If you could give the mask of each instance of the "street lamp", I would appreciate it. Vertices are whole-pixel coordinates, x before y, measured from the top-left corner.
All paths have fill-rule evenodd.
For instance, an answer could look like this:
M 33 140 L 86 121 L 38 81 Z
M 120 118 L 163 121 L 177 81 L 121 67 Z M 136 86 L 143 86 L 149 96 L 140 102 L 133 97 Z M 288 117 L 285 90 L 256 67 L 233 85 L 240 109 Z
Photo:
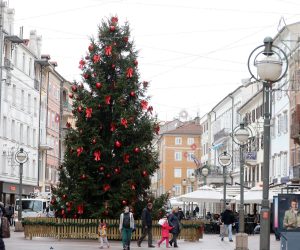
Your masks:
M 232 137 L 234 142 L 240 147 L 240 195 L 239 218 L 239 232 L 236 237 L 236 249 L 239 250 L 248 250 L 247 243 L 248 238 L 247 234 L 244 233 L 244 228 L 245 230 L 244 223 L 244 166 L 245 162 L 244 155 L 244 148 L 248 141 L 249 135 L 252 134 L 251 130 L 245 126 L 244 122 L 239 125 L 233 131 Z M 241 245 L 240 247 L 238 246 Z
M 25 152 L 24 152 L 23 148 L 20 148 L 20 150 L 16 152 L 15 156 L 15 160 L 19 163 L 19 198 L 18 215 L 18 222 L 21 222 L 22 218 L 22 181 L 23 169 L 23 165 L 28 159 L 28 154 Z
M 254 80 L 263 82 L 264 110 L 264 155 L 263 178 L 263 197 L 260 218 L 260 224 L 261 228 L 260 235 L 260 250 L 270 250 L 270 216 L 269 193 L 269 171 L 270 149 L 270 122 L 271 116 L 270 105 L 270 99 L 272 84 L 281 80 L 286 75 L 288 68 L 288 61 L 287 56 L 283 50 L 273 44 L 273 39 L 267 36 L 264 40 L 264 44 L 259 46 L 252 51 L 248 59 L 248 68 L 249 72 Z M 253 72 L 255 67 L 256 69 L 256 73 Z
M 204 185 L 208 184 L 206 183 L 206 179 L 209 173 L 209 170 L 207 166 L 205 164 L 201 169 L 201 174 L 203 175 L 204 179 Z
M 218 159 L 219 163 L 223 168 L 223 186 L 224 184 L 223 193 L 223 205 L 225 211 L 226 205 L 226 167 L 230 165 L 232 160 L 232 156 L 225 151 L 219 155 Z
M 191 182 L 191 192 L 195 191 L 193 190 L 194 188 L 194 183 L 196 179 L 195 175 L 194 174 L 193 172 L 189 177 L 189 181 Z

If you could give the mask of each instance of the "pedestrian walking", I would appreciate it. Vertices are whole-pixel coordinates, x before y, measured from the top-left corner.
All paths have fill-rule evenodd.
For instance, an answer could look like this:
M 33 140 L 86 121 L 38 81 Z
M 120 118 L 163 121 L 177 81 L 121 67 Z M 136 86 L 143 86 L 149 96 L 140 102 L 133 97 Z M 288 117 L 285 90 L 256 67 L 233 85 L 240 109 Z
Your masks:
M 232 227 L 235 221 L 234 215 L 231 209 L 230 205 L 227 205 L 225 210 L 221 215 L 221 221 L 223 225 L 223 229 L 221 233 L 221 239 L 223 242 L 226 230 L 228 230 L 228 235 L 230 243 L 231 242 L 233 242 L 232 237 Z
M 166 216 L 163 218 L 164 222 L 163 220 L 161 227 L 162 225 L 161 231 L 162 237 L 160 241 L 158 242 L 158 246 L 159 248 L 161 244 L 165 239 L 166 243 L 166 247 L 169 248 L 169 233 L 172 228 L 168 223 L 168 220 Z
M 6 213 L 4 205 L 1 201 L 0 204 L 0 221 L 2 221 L 2 217 L 5 217 L 6 215 Z M 2 231 L 2 226 L 1 224 L 0 237 L 0 250 L 5 250 L 5 245 L 3 240 Z
M 101 250 L 103 247 L 104 242 L 107 246 L 108 249 L 110 247 L 107 237 L 107 224 L 102 220 L 104 219 L 100 219 L 99 222 L 98 229 L 98 233 L 100 245 Z
M 144 209 L 143 208 L 142 215 L 142 236 L 139 238 L 137 243 L 138 247 L 141 247 L 141 244 L 145 237 L 148 236 L 148 247 L 154 248 L 156 246 L 152 245 L 152 217 L 151 213 L 153 205 L 150 201 Z
M 134 228 L 134 219 L 133 214 L 129 211 L 129 207 L 127 205 L 124 209 L 124 211 L 120 216 L 120 220 L 119 229 L 121 233 L 122 237 L 123 250 L 130 250 L 130 246 L 132 231 Z
M 180 232 L 180 222 L 178 218 L 178 208 L 174 208 L 173 207 L 172 212 L 168 217 L 168 220 L 169 224 L 172 228 L 170 232 L 172 233 L 172 238 L 169 242 L 169 243 L 172 247 L 173 242 L 176 249 L 178 247 L 177 243 L 177 239 Z

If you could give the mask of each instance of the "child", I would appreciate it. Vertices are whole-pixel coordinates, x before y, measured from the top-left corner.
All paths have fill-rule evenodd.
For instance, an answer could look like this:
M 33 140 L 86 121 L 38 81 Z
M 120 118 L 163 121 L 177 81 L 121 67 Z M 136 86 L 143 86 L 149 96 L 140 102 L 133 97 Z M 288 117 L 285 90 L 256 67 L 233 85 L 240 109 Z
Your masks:
M 103 219 L 100 219 L 98 227 L 98 234 L 100 243 L 100 247 L 102 250 L 103 246 L 103 243 L 106 243 L 108 249 L 110 246 L 107 239 L 107 226 L 105 222 L 104 223 Z
M 164 217 L 164 222 L 163 222 L 161 231 L 162 233 L 162 237 L 160 241 L 158 243 L 158 247 L 160 247 L 160 245 L 165 239 L 166 241 L 166 247 L 169 248 L 169 230 L 170 230 L 174 227 L 171 227 L 168 223 L 167 217 Z

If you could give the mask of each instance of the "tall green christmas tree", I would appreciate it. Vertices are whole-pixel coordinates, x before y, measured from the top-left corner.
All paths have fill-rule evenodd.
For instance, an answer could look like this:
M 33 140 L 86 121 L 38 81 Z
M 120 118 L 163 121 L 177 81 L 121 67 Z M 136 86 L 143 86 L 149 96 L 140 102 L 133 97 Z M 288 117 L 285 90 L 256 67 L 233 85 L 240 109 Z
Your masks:
M 113 17 L 109 20 L 103 21 L 99 27 L 98 40 L 92 39 L 86 57 L 80 60 L 79 66 L 82 70 L 83 83 L 73 83 L 72 92 L 68 97 L 73 98 L 73 112 L 76 122 L 75 128 L 68 123 L 68 131 L 65 142 L 66 148 L 65 160 L 59 171 L 60 183 L 53 191 L 54 196 L 51 203 L 55 210 L 57 217 L 72 218 L 81 218 L 116 217 L 125 205 L 137 207 L 140 202 L 145 202 L 148 198 L 148 192 L 150 185 L 150 177 L 158 166 L 157 155 L 151 143 L 159 128 L 156 120 L 152 115 L 153 108 L 148 105 L 148 98 L 146 94 L 148 83 L 139 79 L 137 52 L 131 39 L 129 26 L 126 22 L 123 26 L 118 24 L 118 17 Z

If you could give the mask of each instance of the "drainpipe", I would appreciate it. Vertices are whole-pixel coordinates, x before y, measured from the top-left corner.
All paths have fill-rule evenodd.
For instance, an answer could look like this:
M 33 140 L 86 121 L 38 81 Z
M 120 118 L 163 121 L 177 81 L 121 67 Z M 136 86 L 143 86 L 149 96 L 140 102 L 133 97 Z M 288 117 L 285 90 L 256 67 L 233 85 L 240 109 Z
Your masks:
M 232 103 L 232 113 L 231 128 L 232 133 L 233 133 L 234 125 L 234 97 L 231 95 L 233 94 L 229 94 L 230 99 L 231 97 Z M 231 137 L 231 155 L 232 159 L 231 164 L 232 170 L 233 172 L 234 153 L 233 155 L 234 149 L 234 144 L 233 137 Z M 233 184 L 233 179 L 231 179 L 231 184 Z

